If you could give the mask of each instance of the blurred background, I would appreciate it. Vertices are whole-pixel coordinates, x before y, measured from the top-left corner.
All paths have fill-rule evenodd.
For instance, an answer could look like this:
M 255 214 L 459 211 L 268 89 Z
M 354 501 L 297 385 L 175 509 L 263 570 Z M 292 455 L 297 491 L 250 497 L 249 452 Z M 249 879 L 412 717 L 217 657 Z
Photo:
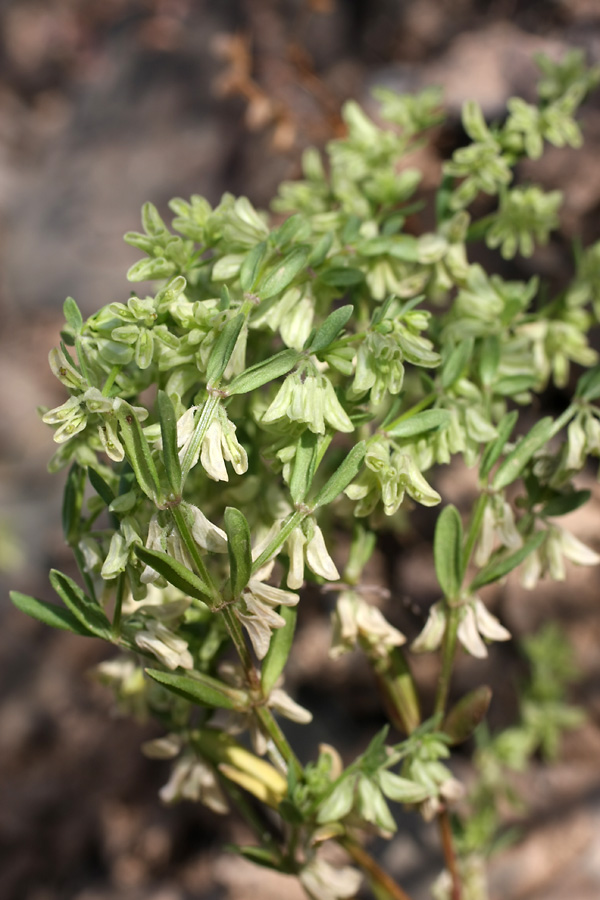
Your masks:
M 371 108 L 370 89 L 380 83 L 405 92 L 434 83 L 443 85 L 449 118 L 422 159 L 426 190 L 434 185 L 440 159 L 461 141 L 460 106 L 466 98 L 479 100 L 489 120 L 501 115 L 509 95 L 535 96 L 534 53 L 543 50 L 556 58 L 573 46 L 585 49 L 590 62 L 600 63 L 600 3 L 588 0 L 195 0 L 0 0 L 0 594 L 0 896 L 5 900 L 273 900 L 303 896 L 294 883 L 222 853 L 224 836 L 244 840 L 237 822 L 221 821 L 193 804 L 162 808 L 156 792 L 168 777 L 168 765 L 143 758 L 138 745 L 156 733 L 151 726 L 113 717 L 107 695 L 86 673 L 107 654 L 104 646 L 47 630 L 10 607 L 9 587 L 50 599 L 47 569 L 70 565 L 60 529 L 61 476 L 48 476 L 44 467 L 53 450 L 50 432 L 36 418 L 36 406 L 61 404 L 64 392 L 47 367 L 47 352 L 57 342 L 63 299 L 71 294 L 86 314 L 130 294 L 125 272 L 139 254 L 122 242 L 122 233 L 138 228 L 141 203 L 151 199 L 165 215 L 169 198 L 199 193 L 215 204 L 224 190 L 247 195 L 259 208 L 266 208 L 280 180 L 298 175 L 301 151 L 341 133 L 340 105 L 351 96 Z M 529 805 L 521 843 L 492 864 L 493 896 L 505 900 L 596 900 L 600 893 L 600 629 L 597 572 L 577 569 L 566 589 L 556 584 L 527 599 L 515 583 L 503 598 L 503 618 L 516 633 L 529 633 L 548 615 L 556 616 L 571 639 L 582 674 L 574 698 L 588 710 L 588 724 L 565 740 L 560 764 L 534 772 L 521 786 Z M 537 182 L 565 191 L 561 233 L 532 260 L 515 262 L 507 271 L 511 277 L 528 277 L 533 267 L 560 286 L 570 275 L 570 242 L 579 236 L 585 245 L 600 238 L 600 98 L 598 93 L 583 108 L 586 148 L 578 152 L 551 149 L 534 171 Z M 291 682 L 310 705 L 325 682 L 332 687 L 323 702 L 333 741 L 359 747 L 378 724 L 379 708 L 358 662 L 334 670 L 327 660 L 328 620 L 311 602 Z M 383 851 L 385 863 L 419 899 L 442 865 L 434 834 L 402 823 L 398 837 Z M 385 564 L 396 593 L 425 608 L 435 597 L 428 555 L 418 535 L 407 548 L 391 547 Z M 496 718 L 506 724 L 515 708 L 510 679 L 520 674 L 515 652 L 502 648 L 488 674 L 497 689 Z M 572 528 L 599 550 L 600 496 L 589 473 L 595 499 Z M 449 500 L 460 500 L 461 479 L 441 472 L 440 483 Z

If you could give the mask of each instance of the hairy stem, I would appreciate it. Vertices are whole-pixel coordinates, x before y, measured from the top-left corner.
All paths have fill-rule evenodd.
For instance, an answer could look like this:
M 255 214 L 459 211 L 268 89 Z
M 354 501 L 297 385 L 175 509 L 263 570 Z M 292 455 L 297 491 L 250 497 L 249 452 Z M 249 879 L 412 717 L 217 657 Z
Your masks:
M 442 648 L 442 664 L 436 697 L 434 713 L 442 716 L 445 710 L 448 696 L 456 647 L 457 635 L 459 620 L 459 608 L 453 607 L 449 607 Z
M 450 875 L 452 884 L 451 891 L 451 900 L 461 900 L 462 896 L 462 888 L 455 849 L 450 820 L 447 810 L 443 809 L 438 816 L 438 822 L 443 852 L 446 868 Z
M 388 873 L 383 870 L 372 856 L 361 846 L 353 840 L 346 836 L 337 840 L 363 871 L 378 891 L 378 896 L 382 898 L 387 895 L 388 900 L 411 900 L 410 896 L 404 891 Z

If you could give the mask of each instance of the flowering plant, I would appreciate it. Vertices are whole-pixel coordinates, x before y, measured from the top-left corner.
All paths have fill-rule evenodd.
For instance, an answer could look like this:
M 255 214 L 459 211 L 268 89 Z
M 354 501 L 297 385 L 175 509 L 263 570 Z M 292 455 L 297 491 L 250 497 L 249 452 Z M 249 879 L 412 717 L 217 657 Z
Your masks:
M 484 898 L 482 860 L 495 835 L 477 808 L 494 806 L 498 767 L 522 767 L 539 746 L 554 749 L 560 729 L 573 724 L 558 671 L 554 692 L 533 688 L 519 725 L 504 740 L 480 739 L 478 787 L 467 796 L 449 765 L 452 746 L 467 739 L 485 716 L 491 691 L 480 684 L 448 710 L 449 686 L 457 651 L 485 658 L 490 642 L 510 640 L 510 632 L 487 607 L 484 589 L 520 567 L 523 583 L 533 589 L 540 577 L 565 578 L 564 558 L 588 566 L 600 557 L 559 524 L 560 517 L 584 504 L 590 495 L 572 484 L 590 455 L 600 456 L 600 365 L 587 337 L 600 309 L 599 244 L 579 253 L 574 281 L 556 297 L 540 291 L 538 280 L 509 282 L 469 260 L 469 246 L 483 240 L 506 258 L 531 254 L 556 225 L 560 194 L 512 184 L 519 159 L 540 157 L 545 144 L 579 146 L 576 108 L 599 77 L 572 53 L 562 64 L 543 61 L 538 106 L 513 98 L 504 124 L 487 124 L 477 104 L 466 103 L 462 120 L 470 142 L 445 163 L 431 232 L 413 234 L 420 174 L 404 160 L 441 116 L 439 92 L 430 89 L 412 98 L 379 89 L 380 125 L 351 102 L 344 107 L 347 136 L 328 145 L 326 165 L 314 149 L 304 153 L 304 179 L 282 185 L 273 205 L 276 221 L 255 210 L 247 198 L 225 195 L 215 210 L 200 196 L 173 200 L 171 229 L 150 203 L 142 211 L 143 232 L 128 233 L 125 240 L 145 254 L 127 273 L 131 282 L 158 281 L 156 294 L 111 303 L 86 320 L 69 297 L 60 347 L 50 353 L 50 366 L 70 395 L 60 407 L 42 413 L 58 445 L 50 469 L 69 466 L 63 508 L 64 532 L 81 573 L 82 585 L 57 570 L 49 578 L 64 606 L 12 592 L 16 606 L 51 626 L 106 640 L 120 652 L 98 668 L 124 712 L 157 716 L 166 734 L 143 746 L 149 756 L 173 759 L 172 776 L 160 794 L 164 800 L 197 799 L 219 814 L 235 806 L 255 833 L 257 843 L 237 850 L 255 863 L 296 875 L 312 900 L 354 897 L 364 876 L 379 899 L 408 896 L 364 849 L 363 836 L 392 835 L 397 828 L 390 804 L 401 803 L 438 822 L 447 867 L 434 888 L 436 897 Z M 360 756 L 344 765 L 339 750 L 325 745 L 303 766 L 286 737 L 279 717 L 306 724 L 312 717 L 282 687 L 305 580 L 339 592 L 333 613 L 331 658 L 359 648 L 372 666 L 396 739 L 384 727 Z M 364 571 L 381 532 L 399 524 L 416 505 L 439 508 L 432 551 L 440 596 L 411 643 L 373 599 L 387 594 L 366 585 Z M 458 456 L 477 470 L 478 490 L 470 508 L 449 505 L 436 487 L 437 469 Z M 440 652 L 440 670 L 434 709 L 424 720 L 420 692 L 411 672 L 411 653 Z M 559 417 L 544 416 L 528 430 L 526 412 L 551 381 L 566 389 L 579 368 L 586 368 Z M 323 847 L 332 841 L 345 848 L 353 865 L 335 869 Z M 492 211 L 472 217 L 483 192 Z

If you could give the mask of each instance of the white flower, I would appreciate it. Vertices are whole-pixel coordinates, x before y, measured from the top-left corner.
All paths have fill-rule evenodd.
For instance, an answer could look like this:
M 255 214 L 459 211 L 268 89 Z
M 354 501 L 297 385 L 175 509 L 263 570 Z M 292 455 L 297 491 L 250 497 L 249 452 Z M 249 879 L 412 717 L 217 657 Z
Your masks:
M 352 650 L 358 640 L 364 640 L 376 656 L 385 657 L 394 646 L 400 646 L 406 642 L 405 636 L 388 622 L 378 608 L 367 603 L 354 591 L 343 591 L 338 598 L 336 610 L 333 618 L 334 634 L 329 655 L 333 658 L 337 658 L 346 652 Z
M 286 377 L 274 399 L 262 417 L 264 423 L 274 422 L 285 417 L 292 421 L 305 424 L 313 433 L 324 434 L 328 423 L 334 430 L 348 433 L 354 431 L 354 426 L 339 401 L 329 378 L 321 374 L 306 374 L 298 371 Z
M 159 796 L 164 803 L 173 803 L 181 799 L 186 799 L 200 802 L 218 814 L 226 814 L 229 810 L 227 802 L 222 792 L 213 769 L 208 764 L 194 756 L 184 754 L 174 765 L 168 783 L 159 791 Z
M 207 519 L 200 509 L 192 504 L 186 503 L 181 503 L 182 510 L 191 530 L 192 536 L 199 547 L 207 551 L 221 553 L 227 553 L 227 536 L 225 532 Z
M 503 641 L 511 639 L 511 634 L 487 609 L 481 600 L 475 596 L 473 600 L 463 605 L 460 612 L 460 621 L 457 634 L 459 641 L 470 654 L 478 658 L 485 658 L 488 654 L 487 648 L 482 638 L 486 638 L 491 641 Z
M 219 408 L 215 417 L 209 425 L 201 443 L 198 447 L 191 462 L 190 469 L 197 464 L 199 457 L 208 477 L 216 481 L 228 481 L 229 479 L 225 462 L 230 461 L 237 475 L 245 473 L 248 467 L 248 460 L 246 452 L 236 437 L 236 428 L 223 409 Z M 196 422 L 195 414 L 201 407 L 193 406 L 184 413 L 177 422 L 177 440 L 180 462 L 184 459 L 190 445 L 194 439 Z
M 482 638 L 492 641 L 502 641 L 511 639 L 511 634 L 487 609 L 481 600 L 476 596 L 461 605 L 459 614 L 458 639 L 465 649 L 472 655 L 478 658 L 485 658 L 488 654 L 486 646 Z M 447 612 L 441 600 L 431 607 L 426 624 L 420 635 L 412 642 L 411 649 L 415 652 L 426 652 L 435 650 L 441 645 L 446 626 Z
M 187 642 L 176 635 L 160 622 L 149 621 L 144 629 L 138 632 L 135 637 L 135 642 L 140 649 L 145 650 L 155 655 L 168 669 L 173 670 L 179 667 L 192 670 L 194 664 L 193 659 L 189 651 Z
M 335 868 L 323 859 L 319 857 L 315 857 L 302 869 L 299 875 L 300 882 L 312 900 L 345 900 L 355 897 L 362 880 L 361 874 L 356 870 L 350 867 Z
M 154 759 L 171 759 L 176 757 L 180 752 L 182 748 L 182 738 L 173 732 L 162 737 L 144 742 L 141 747 L 142 752 L 146 757 Z
M 244 591 L 239 603 L 235 608 L 235 615 L 246 629 L 258 659 L 263 659 L 268 651 L 272 630 L 283 627 L 286 621 L 274 609 L 280 605 L 293 606 L 299 602 L 299 595 L 265 583 L 266 579 L 270 576 L 274 565 L 273 560 L 253 575 Z
M 517 529 L 512 508 L 504 499 L 502 495 L 494 495 L 489 498 L 484 511 L 481 532 L 474 559 L 477 566 L 482 567 L 488 562 L 498 539 L 502 547 L 506 547 L 512 550 L 518 550 L 523 544 L 522 538 Z
M 446 625 L 446 612 L 442 601 L 438 601 L 432 605 L 429 611 L 428 618 L 422 631 L 412 643 L 411 648 L 415 653 L 430 652 L 437 649 L 441 645 Z
M 534 588 L 540 578 L 547 574 L 556 581 L 564 581 L 566 576 L 564 558 L 578 565 L 597 565 L 600 561 L 600 555 L 581 541 L 564 527 L 552 524 L 548 530 L 546 538 L 538 550 L 528 556 L 523 565 L 521 575 L 521 583 L 525 588 L 530 589 Z
M 297 589 L 302 586 L 304 579 L 304 560 L 313 573 L 329 581 L 339 580 L 340 576 L 335 564 L 328 552 L 321 529 L 311 516 L 303 522 L 302 526 L 293 530 L 286 543 L 290 561 L 287 583 L 292 589 Z

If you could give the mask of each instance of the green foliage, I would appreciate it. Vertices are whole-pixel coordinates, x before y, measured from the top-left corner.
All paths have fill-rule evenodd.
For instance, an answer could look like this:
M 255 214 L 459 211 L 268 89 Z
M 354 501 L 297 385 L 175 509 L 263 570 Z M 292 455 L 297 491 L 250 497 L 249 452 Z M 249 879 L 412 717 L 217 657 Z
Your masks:
M 63 404 L 42 414 L 58 446 L 50 469 L 68 467 L 62 523 L 86 588 L 56 571 L 50 577 L 64 607 L 14 592 L 14 605 L 47 625 L 113 642 L 123 654 L 100 669 L 122 709 L 158 717 L 166 736 L 144 746 L 150 755 L 173 757 L 173 774 L 163 796 L 201 800 L 217 813 L 228 809 L 223 787 L 253 829 L 259 846 L 237 848 L 256 863 L 298 875 L 311 898 L 349 897 L 359 889 L 354 869 L 334 870 L 317 852 L 323 840 L 339 840 L 384 894 L 384 885 L 353 844 L 358 828 L 388 836 L 397 828 L 389 803 L 404 803 L 428 819 L 444 815 L 464 791 L 448 766 L 452 745 L 469 738 L 491 702 L 489 688 L 477 683 L 446 713 L 453 662 L 459 647 L 479 659 L 511 635 L 475 592 L 513 572 L 530 588 L 543 576 L 565 578 L 564 558 L 584 566 L 600 559 L 556 520 L 590 498 L 572 482 L 591 456 L 600 456 L 600 374 L 588 334 L 600 315 L 600 245 L 577 249 L 573 282 L 557 295 L 535 277 L 526 282 L 507 281 L 470 260 L 470 243 L 481 240 L 504 257 L 530 256 L 558 225 L 560 194 L 513 183 L 519 159 L 540 157 L 546 144 L 579 146 L 578 105 L 599 77 L 573 52 L 560 64 L 542 60 L 538 105 L 512 97 L 504 123 L 487 123 L 477 103 L 466 103 L 462 120 L 470 142 L 445 161 L 428 233 L 415 234 L 413 215 L 426 203 L 418 193 L 420 175 L 405 159 L 440 119 L 440 92 L 430 88 L 413 97 L 377 89 L 381 117 L 376 123 L 353 101 L 343 108 L 347 135 L 303 156 L 303 179 L 281 185 L 273 209 L 290 215 L 276 224 L 246 198 L 225 194 L 215 208 L 199 196 L 171 201 L 174 218 L 167 224 L 152 203 L 142 209 L 142 230 L 125 236 L 145 256 L 129 270 L 130 282 L 156 280 L 156 294 L 108 304 L 85 321 L 73 299 L 66 300 L 64 340 L 50 355 L 50 367 L 69 395 Z M 390 722 L 407 732 L 404 740 L 389 744 L 387 725 L 346 768 L 335 748 L 322 746 L 317 760 L 301 766 L 275 715 L 306 724 L 312 716 L 281 687 L 293 644 L 300 593 L 306 578 L 336 591 L 331 658 L 358 648 L 372 666 Z M 479 856 L 493 844 L 506 771 L 523 769 L 537 752 L 553 757 L 562 731 L 580 720 L 564 698 L 572 668 L 558 632 L 547 630 L 525 643 L 532 675 L 522 694 L 520 722 L 496 736 L 478 730 L 477 781 L 458 831 L 464 878 L 478 877 Z M 440 507 L 430 518 L 433 564 L 442 593 L 412 645 L 372 601 L 364 570 L 381 531 L 407 529 L 413 507 Z M 433 719 L 420 723 L 420 691 L 411 674 L 410 654 L 440 650 L 441 666 Z M 479 492 L 460 512 L 440 491 L 437 470 L 457 459 L 477 469 Z M 528 411 L 550 383 L 568 389 L 572 364 L 587 369 L 562 415 L 531 422 Z M 473 222 L 468 208 L 484 192 L 491 212 Z M 256 803 L 277 811 L 279 824 L 261 815 Z M 247 732 L 252 751 L 230 736 Z M 336 566 L 347 555 L 343 585 Z

